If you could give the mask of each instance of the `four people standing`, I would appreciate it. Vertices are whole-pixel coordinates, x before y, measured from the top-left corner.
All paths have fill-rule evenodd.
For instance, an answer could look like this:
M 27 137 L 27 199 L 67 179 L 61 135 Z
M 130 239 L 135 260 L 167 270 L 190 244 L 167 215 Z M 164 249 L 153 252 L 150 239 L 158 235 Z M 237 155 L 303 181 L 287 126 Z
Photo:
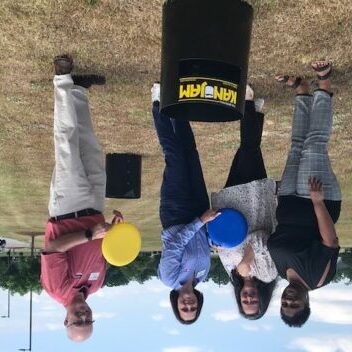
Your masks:
M 163 115 L 159 110 L 160 85 L 156 83 L 152 88 L 153 116 L 156 132 L 165 157 L 165 167 L 160 194 L 160 210 L 162 253 L 158 271 L 159 279 L 171 289 L 170 298 L 172 309 L 178 321 L 184 324 L 194 323 L 199 317 L 204 299 L 202 293 L 194 287 L 206 279 L 210 268 L 211 245 L 208 236 L 206 224 L 221 215 L 217 208 L 235 208 L 245 216 L 249 225 L 248 237 L 241 245 L 230 249 L 216 248 L 234 287 L 234 293 L 240 313 L 247 319 L 258 319 L 264 315 L 269 305 L 276 282 L 277 273 L 290 282 L 282 294 L 281 315 L 284 321 L 291 326 L 301 326 L 309 316 L 308 291 L 326 285 L 335 275 L 339 246 L 334 224 L 338 220 L 341 204 L 341 192 L 328 158 L 327 147 L 332 126 L 332 113 L 330 85 L 331 62 L 317 62 L 312 65 L 319 77 L 319 89 L 312 95 L 308 95 L 308 81 L 298 78 L 278 75 L 277 80 L 295 89 L 297 93 L 292 132 L 292 144 L 279 190 L 277 206 L 275 181 L 267 177 L 261 150 L 264 115 L 255 108 L 252 88 L 247 88 L 245 115 L 241 121 L 241 144 L 235 155 L 224 190 L 212 194 L 212 208 L 209 207 L 209 200 L 194 136 L 189 122 Z M 92 334 L 92 312 L 85 299 L 103 285 L 106 269 L 106 263 L 101 252 L 101 242 L 110 226 L 103 217 L 106 178 L 101 149 L 93 131 L 88 104 L 87 89 L 93 82 L 72 77 L 73 60 L 68 55 L 56 57 L 54 83 L 55 99 L 54 122 L 55 164 L 50 191 L 49 211 L 50 217 L 45 230 L 45 243 L 42 258 L 41 282 L 46 291 L 66 308 L 67 314 L 64 323 L 70 338 L 80 342 Z M 123 216 L 115 210 L 112 223 L 123 221 Z

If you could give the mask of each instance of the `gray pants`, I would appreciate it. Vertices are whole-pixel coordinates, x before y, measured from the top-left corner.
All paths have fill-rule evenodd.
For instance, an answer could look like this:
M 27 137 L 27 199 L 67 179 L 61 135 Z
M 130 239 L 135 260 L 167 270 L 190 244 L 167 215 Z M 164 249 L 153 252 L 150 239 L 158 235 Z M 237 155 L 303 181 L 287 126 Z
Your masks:
M 295 101 L 295 109 L 292 130 L 292 140 L 291 149 L 288 156 L 279 191 L 279 195 L 294 195 L 306 198 L 310 198 L 308 178 L 313 175 L 323 183 L 324 198 L 328 200 L 341 200 L 341 191 L 335 175 L 331 167 L 327 148 L 332 128 L 332 100 L 329 94 L 323 91 L 316 91 L 313 96 L 301 95 L 296 96 Z

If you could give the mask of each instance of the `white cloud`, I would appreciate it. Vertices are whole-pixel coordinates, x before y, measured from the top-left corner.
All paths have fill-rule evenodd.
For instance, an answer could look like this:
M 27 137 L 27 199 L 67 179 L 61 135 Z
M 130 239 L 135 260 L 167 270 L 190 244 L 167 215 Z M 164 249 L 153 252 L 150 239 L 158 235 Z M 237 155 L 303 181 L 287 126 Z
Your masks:
M 135 281 L 130 281 L 127 285 L 115 287 L 105 287 L 97 291 L 92 297 L 97 298 L 101 298 L 108 299 L 116 297 L 128 297 L 141 295 L 145 293 L 145 290 L 152 291 L 156 292 L 160 290 L 159 280 L 153 279 L 147 281 L 142 285 Z
M 110 319 L 116 317 L 116 314 L 115 313 L 105 312 L 100 312 L 96 313 L 93 313 L 94 319 Z
M 35 303 L 40 303 L 40 295 L 34 294 L 32 294 L 32 302 Z M 29 301 L 30 301 L 30 294 L 28 293 L 23 296 L 24 300 Z
M 350 288 L 345 286 L 345 287 L 338 289 L 340 288 L 335 288 L 327 286 L 319 290 L 315 290 L 310 293 L 310 297 L 311 301 L 332 301 L 336 302 L 338 301 L 347 302 L 351 302 L 352 300 L 352 295 L 349 294 Z
M 51 331 L 56 331 L 65 329 L 65 327 L 62 321 L 61 324 L 57 323 L 49 323 L 45 324 L 46 329 L 50 330 Z
M 154 280 L 151 280 L 146 283 L 143 284 L 146 290 L 152 292 L 158 293 L 166 291 L 169 291 L 169 288 L 167 287 L 160 281 L 155 282 Z
M 234 293 L 233 292 L 232 286 L 222 286 L 224 287 L 217 288 L 211 290 L 211 293 L 218 296 L 229 296 Z
M 247 331 L 270 331 L 274 328 L 270 325 L 266 325 L 264 324 L 260 325 L 259 326 L 257 322 L 256 325 L 254 325 L 249 323 L 247 324 L 243 324 L 241 325 L 242 329 L 246 330 Z
M 178 347 L 171 347 L 165 348 L 164 347 L 163 352 L 201 352 L 201 349 L 197 347 L 189 346 L 180 346 Z
M 169 300 L 165 299 L 164 299 L 159 302 L 159 306 L 163 308 L 171 308 L 171 304 Z
M 33 315 L 38 318 L 47 318 L 45 319 L 52 318 L 56 318 L 60 319 L 62 316 L 61 312 L 56 310 L 55 311 L 49 310 L 45 311 L 34 312 Z
M 156 315 L 152 315 L 152 319 L 155 321 L 160 321 L 164 319 L 164 315 L 160 314 L 154 314 Z
M 306 352 L 348 352 L 352 351 L 352 335 L 347 335 L 343 336 L 339 335 L 324 335 L 326 336 L 312 337 L 304 337 L 293 340 L 289 347 L 296 351 L 298 348 Z
M 117 290 L 116 287 L 104 287 L 104 289 L 101 289 L 94 293 L 94 297 L 93 295 L 92 298 L 97 299 L 97 298 L 110 299 L 119 297 L 128 296 L 129 294 L 130 293 L 132 296 L 133 292 L 129 292 L 124 286 L 120 286 Z M 88 297 L 91 298 L 91 297 L 92 296 Z
M 53 304 L 43 305 L 41 303 L 41 309 L 45 311 L 55 311 L 57 308 L 58 307 Z
M 316 321 L 328 323 L 333 324 L 352 324 L 352 304 L 343 303 L 331 303 L 317 302 L 311 305 L 312 316 L 311 319 Z
M 272 329 L 274 328 L 270 325 L 264 325 L 262 326 L 263 330 L 268 331 L 274 330 Z
M 213 313 L 212 316 L 213 318 L 218 321 L 226 322 L 235 320 L 239 318 L 239 314 L 234 311 L 236 310 L 224 310 Z
M 244 330 L 249 331 L 258 331 L 259 329 L 259 327 L 255 325 L 253 325 L 243 324 L 242 327 Z
M 180 331 L 176 329 L 171 329 L 169 330 L 165 330 L 165 333 L 169 335 L 174 335 L 172 336 L 180 335 Z

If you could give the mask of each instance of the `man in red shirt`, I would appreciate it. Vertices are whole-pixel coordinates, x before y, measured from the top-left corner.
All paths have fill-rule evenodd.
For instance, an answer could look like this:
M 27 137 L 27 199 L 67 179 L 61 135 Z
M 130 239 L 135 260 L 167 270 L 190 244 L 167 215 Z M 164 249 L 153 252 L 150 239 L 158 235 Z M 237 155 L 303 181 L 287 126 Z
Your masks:
M 41 257 L 41 284 L 49 295 L 64 306 L 67 312 L 65 324 L 69 338 L 76 341 L 82 341 L 88 338 L 92 333 L 93 327 L 92 312 L 86 301 L 88 295 L 97 291 L 103 284 L 106 271 L 106 262 L 102 255 L 101 242 L 112 224 L 106 223 L 103 215 L 105 196 L 106 176 L 102 152 L 93 130 L 87 95 L 87 88 L 94 83 L 103 83 L 96 80 L 96 75 L 86 78 L 71 76 L 73 61 L 69 55 L 61 55 L 54 59 L 55 72 L 54 83 L 55 100 L 54 117 L 55 166 L 52 178 L 50 190 L 49 210 L 50 218 L 46 226 L 44 250 Z M 112 223 L 122 222 L 123 218 L 121 213 L 115 210 Z

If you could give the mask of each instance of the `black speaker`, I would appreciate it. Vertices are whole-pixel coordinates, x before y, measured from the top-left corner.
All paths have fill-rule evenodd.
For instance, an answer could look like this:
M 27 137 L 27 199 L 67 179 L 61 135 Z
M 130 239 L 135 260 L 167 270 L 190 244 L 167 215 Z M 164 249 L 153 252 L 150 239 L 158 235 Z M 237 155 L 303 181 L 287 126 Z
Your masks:
M 106 198 L 112 198 L 137 199 L 141 197 L 141 175 L 142 159 L 141 155 L 121 153 L 106 154 L 106 173 L 107 177 L 106 190 Z
M 161 97 L 160 106 L 161 112 L 172 118 L 182 118 L 195 121 L 231 121 L 240 119 L 243 115 L 248 66 L 250 43 L 253 15 L 253 8 L 247 3 L 241 0 L 168 0 L 163 4 L 162 36 L 161 79 Z

